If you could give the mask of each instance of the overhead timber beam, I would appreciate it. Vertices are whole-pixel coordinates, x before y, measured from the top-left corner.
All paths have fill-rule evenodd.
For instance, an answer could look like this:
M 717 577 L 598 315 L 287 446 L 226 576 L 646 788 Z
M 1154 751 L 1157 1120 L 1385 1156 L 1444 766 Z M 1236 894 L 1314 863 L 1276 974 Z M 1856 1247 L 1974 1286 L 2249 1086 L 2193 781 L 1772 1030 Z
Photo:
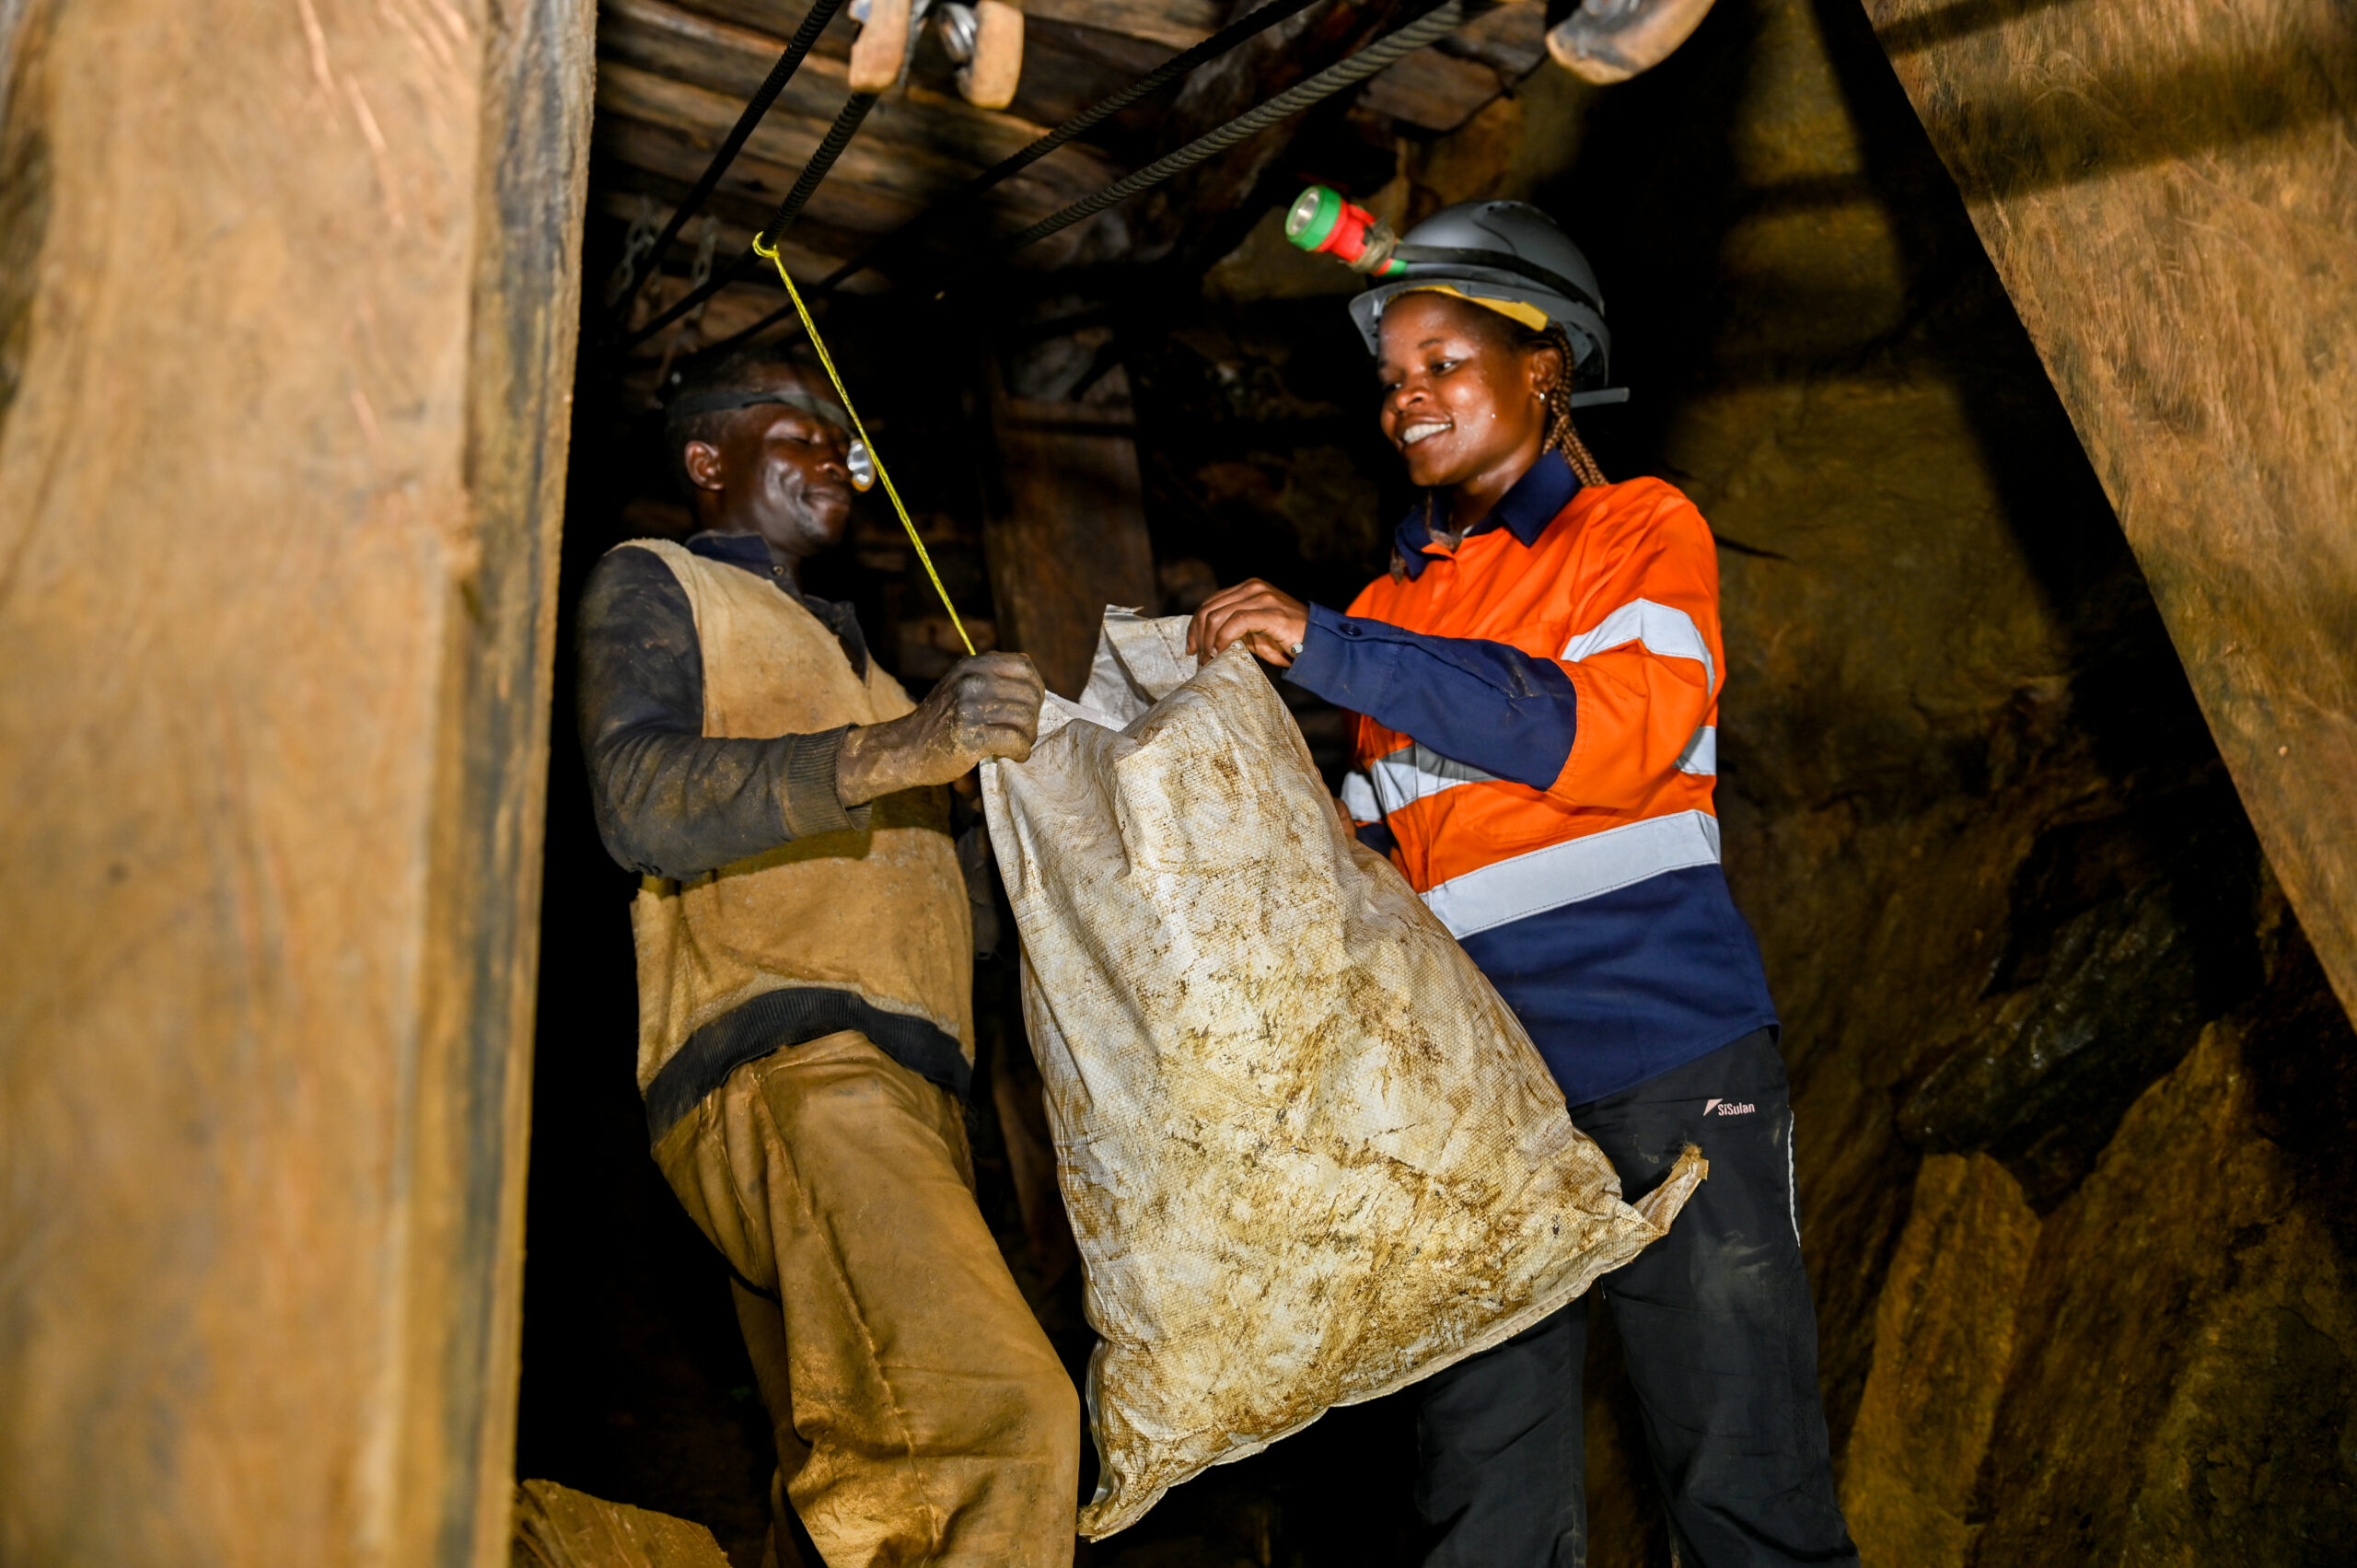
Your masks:
M 2357 29 L 2339 0 L 2206 0 L 2199 5 L 2079 0 L 1864 0 L 1870 19 L 1951 175 L 2115 506 L 2269 857 L 2345 1005 L 2357 1014 L 2357 162 L 2350 155 L 2351 105 L 2357 105 Z
M 1168 117 L 1162 150 L 1173 150 L 1307 78 L 1430 8 L 1415 0 L 1335 0 L 1330 6 L 1311 8 L 1203 65 L 1189 78 Z M 1125 221 L 1128 242 L 1120 260 L 1155 261 L 1176 256 L 1201 263 L 1213 258 L 1190 253 L 1219 231 L 1202 221 L 1204 214 L 1225 214 L 1239 206 L 1301 128 L 1301 118 L 1281 123 L 1138 198 Z
M 591 93 L 590 0 L 21 0 L 0 8 L 0 897 L 15 915 L 0 949 L 0 1561 L 124 1568 L 493 1568 L 507 1562 L 520 1296 L 522 1194 L 554 616 Z
M 997 485 L 984 536 L 1001 645 L 1030 655 L 1051 691 L 1075 698 L 1086 684 L 1104 611 L 1109 605 L 1152 608 L 1156 596 L 1152 549 L 1143 509 L 1143 489 L 1124 374 L 1109 378 L 1120 397 L 1089 403 L 1009 396 L 995 371 L 992 377 L 992 412 Z

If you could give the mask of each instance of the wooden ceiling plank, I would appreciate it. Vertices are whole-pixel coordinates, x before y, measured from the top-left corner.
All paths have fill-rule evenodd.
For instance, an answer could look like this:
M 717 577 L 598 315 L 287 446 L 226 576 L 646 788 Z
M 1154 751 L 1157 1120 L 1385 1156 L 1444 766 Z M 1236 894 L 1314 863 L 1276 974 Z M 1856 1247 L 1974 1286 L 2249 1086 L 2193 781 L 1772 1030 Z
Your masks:
M 626 216 L 634 215 L 642 196 L 653 197 L 664 216 L 674 207 L 700 168 L 695 149 L 673 132 L 633 122 L 618 121 L 612 134 L 597 144 L 593 175 L 606 187 L 628 193 Z M 881 201 L 848 187 L 839 195 L 830 195 L 818 212 L 807 209 L 789 234 L 789 242 L 842 260 L 866 244 L 875 228 L 906 209 L 907 203 Z M 768 186 L 772 170 L 764 169 L 761 186 L 734 186 L 725 180 L 709 200 L 707 213 L 722 219 L 721 253 L 733 255 L 744 250 L 774 209 L 777 198 Z M 671 270 L 685 270 L 703 232 L 700 216 L 665 260 Z
M 715 147 L 734 122 L 740 106 L 723 95 L 633 67 L 608 62 L 598 72 L 598 111 L 632 117 L 708 138 L 708 145 Z M 978 166 L 929 146 L 888 134 L 855 137 L 844 149 L 830 183 L 847 179 L 924 203 L 937 199 L 971 177 Z M 828 122 L 773 111 L 747 141 L 743 155 L 797 171 L 825 133 Z M 1050 198 L 1065 188 L 1064 183 L 1019 177 L 1002 189 Z
M 686 183 L 633 168 L 623 172 L 635 177 L 634 183 L 610 178 L 603 181 L 591 207 L 603 215 L 630 223 L 641 215 L 640 202 L 650 197 L 664 210 L 686 189 Z M 797 277 L 822 274 L 844 259 L 842 245 L 825 242 L 830 237 L 840 238 L 842 232 L 813 223 L 807 229 L 799 225 L 783 247 L 788 262 Z M 722 218 L 717 253 L 721 258 L 743 250 L 759 226 L 759 216 L 747 220 L 740 215 L 732 221 L 726 201 L 715 195 L 713 208 Z M 767 288 L 774 302 L 783 302 L 784 296 L 772 282 Z M 702 219 L 689 231 L 700 239 Z M 691 258 L 694 247 L 683 244 L 680 249 Z M 818 239 L 819 243 L 802 243 L 807 239 Z
M 1499 96 L 1505 87 L 1499 72 L 1488 64 L 1456 57 L 1430 47 L 1411 52 L 1369 81 L 1358 101 L 1360 107 L 1435 133 L 1454 130 Z
M 1544 5 L 1527 3 L 1503 6 L 1457 30 L 1438 46 L 1444 52 L 1493 65 L 1517 82 L 1547 60 Z
M 600 71 L 597 98 L 599 123 L 592 138 L 627 162 L 636 162 L 620 134 L 628 122 L 640 122 L 675 132 L 676 153 L 666 153 L 666 173 L 681 158 L 693 162 L 687 178 L 700 174 L 718 136 L 706 102 L 700 101 L 693 89 L 656 77 L 628 75 L 620 71 Z M 923 170 L 916 161 L 854 145 L 846 149 L 819 192 L 840 197 L 838 190 L 921 206 L 954 183 L 954 174 Z M 814 138 L 795 136 L 789 128 L 766 138 L 757 133 L 723 181 L 730 189 L 762 191 L 773 205 L 795 184 Z M 615 120 L 617 135 L 606 136 L 604 121 Z
M 1226 7 L 1216 0 L 1023 0 L 1028 17 L 1118 33 L 1183 50 L 1200 42 L 1226 24 Z
M 725 100 L 685 85 L 611 64 L 599 72 L 596 145 L 613 158 L 687 182 L 698 177 L 725 130 Z M 954 191 L 971 172 L 965 167 L 916 151 L 853 140 L 813 196 L 809 212 L 860 234 L 864 244 L 880 237 Z M 773 207 L 798 178 L 805 157 L 825 128 L 814 122 L 793 122 L 779 128 L 772 121 L 755 133 L 719 189 Z M 996 188 L 983 212 L 993 232 L 1054 209 L 1069 198 L 1067 189 L 1032 179 L 1028 170 Z
M 784 44 L 776 38 L 695 13 L 664 0 L 606 0 L 600 11 L 600 57 L 734 97 L 740 105 L 761 85 Z M 862 135 L 883 132 L 970 160 L 977 168 L 995 163 L 1046 134 L 1048 127 L 1011 113 L 978 109 L 957 97 L 913 83 L 879 102 Z M 830 122 L 849 90 L 846 64 L 814 54 L 807 59 L 773 108 Z M 1071 182 L 1090 190 L 1120 173 L 1085 146 L 1060 152 L 1057 158 L 1081 168 Z

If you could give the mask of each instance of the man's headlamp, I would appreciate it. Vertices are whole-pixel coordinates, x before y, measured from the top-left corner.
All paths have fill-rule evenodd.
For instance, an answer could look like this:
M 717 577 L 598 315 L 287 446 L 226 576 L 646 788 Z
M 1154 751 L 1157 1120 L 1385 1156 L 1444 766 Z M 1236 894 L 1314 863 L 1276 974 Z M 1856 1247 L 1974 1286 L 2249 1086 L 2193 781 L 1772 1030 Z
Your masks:
M 726 412 L 761 405 L 780 405 L 807 412 L 833 424 L 850 436 L 844 462 L 855 491 L 865 492 L 876 482 L 876 464 L 845 407 L 831 400 L 805 393 L 775 390 L 719 389 L 688 394 L 665 404 L 666 418 L 684 418 L 705 413 Z

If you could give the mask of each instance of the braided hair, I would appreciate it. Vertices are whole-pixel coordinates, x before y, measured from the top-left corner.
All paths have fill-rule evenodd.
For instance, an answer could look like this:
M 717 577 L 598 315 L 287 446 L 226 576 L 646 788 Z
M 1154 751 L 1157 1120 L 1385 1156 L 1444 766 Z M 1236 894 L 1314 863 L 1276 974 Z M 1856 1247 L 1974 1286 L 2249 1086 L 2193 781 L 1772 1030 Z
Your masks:
M 1561 324 L 1553 322 L 1535 331 L 1508 320 L 1518 335 L 1517 347 L 1527 350 L 1543 346 L 1554 348 L 1560 355 L 1563 372 L 1546 391 L 1547 421 L 1544 439 L 1545 448 L 1559 454 L 1584 485 L 1603 485 L 1608 482 L 1599 464 L 1578 434 L 1573 421 L 1571 401 L 1576 357 L 1567 331 Z

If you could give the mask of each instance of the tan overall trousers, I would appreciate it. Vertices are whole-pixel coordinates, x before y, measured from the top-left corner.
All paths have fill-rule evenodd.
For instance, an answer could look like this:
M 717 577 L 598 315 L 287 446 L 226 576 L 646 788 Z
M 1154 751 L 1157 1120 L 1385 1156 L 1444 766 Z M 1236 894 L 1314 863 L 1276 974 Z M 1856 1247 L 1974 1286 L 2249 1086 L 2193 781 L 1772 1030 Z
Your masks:
M 690 1214 L 739 1275 L 735 1303 L 778 1446 L 776 1558 L 794 1562 L 782 1514 L 789 1503 L 830 1568 L 917 1564 L 1065 1568 L 1074 1554 L 1080 1418 L 1076 1392 L 1019 1293 L 976 1205 L 961 1109 L 954 1097 L 849 1028 L 745 1062 L 659 1138 L 655 1157 Z M 971 1051 L 970 937 L 965 888 L 947 836 L 900 796 L 879 803 L 871 828 L 800 842 L 687 884 L 650 883 L 634 912 L 640 962 L 642 1087 L 699 1027 L 763 992 L 793 984 L 850 990 L 877 1008 L 934 1022 Z M 774 736 L 888 719 L 909 710 L 906 694 L 881 670 L 854 674 L 830 630 L 765 580 L 670 546 L 654 548 L 687 587 L 703 652 L 707 736 Z

